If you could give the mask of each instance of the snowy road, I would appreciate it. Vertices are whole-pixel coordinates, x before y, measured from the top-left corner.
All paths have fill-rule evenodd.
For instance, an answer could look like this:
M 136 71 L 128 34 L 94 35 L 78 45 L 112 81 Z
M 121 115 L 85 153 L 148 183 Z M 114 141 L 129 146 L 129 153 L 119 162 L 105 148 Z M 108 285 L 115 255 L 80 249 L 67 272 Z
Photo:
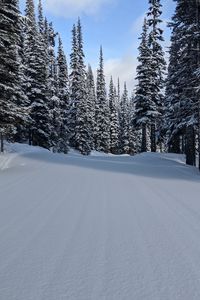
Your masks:
M 197 171 L 178 162 L 178 156 L 153 154 L 139 155 L 134 158 L 126 157 L 94 157 L 85 158 L 72 154 L 67 156 L 49 154 L 44 150 L 17 155 L 12 153 L 0 157 L 0 300 L 200 300 L 200 177 Z

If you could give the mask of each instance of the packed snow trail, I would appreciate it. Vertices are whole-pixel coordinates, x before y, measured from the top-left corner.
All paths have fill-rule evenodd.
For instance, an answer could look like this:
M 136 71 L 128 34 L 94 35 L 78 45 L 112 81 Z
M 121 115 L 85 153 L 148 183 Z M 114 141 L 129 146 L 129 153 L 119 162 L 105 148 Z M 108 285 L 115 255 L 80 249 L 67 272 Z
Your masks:
M 26 148 L 18 154 L 12 153 L 0 156 L 0 192 L 0 300 L 7 300 L 200 300 L 200 176 L 195 168 L 187 167 L 182 163 L 182 157 L 174 155 L 146 154 L 130 157 L 98 156 L 82 157 L 74 153 L 67 155 L 54 155 L 39 149 L 31 151 Z

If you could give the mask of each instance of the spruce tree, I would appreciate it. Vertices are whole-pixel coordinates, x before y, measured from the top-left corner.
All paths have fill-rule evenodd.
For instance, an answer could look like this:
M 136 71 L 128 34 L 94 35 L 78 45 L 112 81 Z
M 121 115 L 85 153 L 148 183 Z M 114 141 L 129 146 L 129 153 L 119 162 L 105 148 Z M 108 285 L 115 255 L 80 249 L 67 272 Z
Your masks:
M 58 96 L 60 103 L 60 127 L 59 140 L 58 151 L 61 152 L 66 153 L 68 152 L 69 136 L 69 84 L 68 69 L 66 57 L 64 53 L 62 42 L 61 38 L 59 37 L 58 53 L 57 60 L 57 80 Z
M 76 116 L 77 104 L 79 100 L 78 88 L 79 76 L 78 69 L 79 65 L 78 60 L 78 48 L 77 33 L 77 29 L 75 24 L 73 25 L 72 34 L 72 51 L 70 55 L 70 77 L 69 75 L 70 83 L 70 112 L 69 121 L 70 141 L 70 145 L 71 147 L 75 147 L 75 136 Z
M 183 149 L 186 153 L 186 162 L 191 165 L 195 165 L 196 161 L 195 144 L 195 132 L 198 122 L 198 83 L 197 72 L 199 63 L 198 60 L 198 48 L 200 32 L 198 21 L 198 16 L 200 13 L 200 9 L 197 1 L 193 0 L 189 2 L 185 0 L 177 0 L 176 10 L 170 25 L 172 28 L 172 43 L 170 51 L 170 61 L 166 93 L 167 110 L 166 115 L 170 130 L 169 133 L 169 144 L 172 151 L 176 150 L 180 143 L 180 136 L 186 145 L 183 145 Z
M 117 154 L 119 149 L 119 120 L 118 115 L 117 98 L 116 91 L 114 88 L 113 80 L 111 76 L 109 91 L 109 102 L 110 120 L 110 152 L 114 154 Z
M 50 121 L 51 135 L 50 133 L 51 147 L 53 152 L 58 152 L 59 148 L 59 139 L 61 122 L 60 109 L 60 100 L 58 96 L 57 75 L 57 65 L 55 51 L 55 39 L 57 35 L 54 30 L 53 25 L 51 22 L 48 26 L 48 57 L 49 61 L 48 66 L 49 67 L 48 74 L 48 99 L 49 113 Z
M 168 69 L 168 73 L 166 82 L 165 101 L 165 111 L 163 128 L 166 132 L 167 140 L 168 152 L 179 153 L 181 152 L 180 144 L 180 140 L 181 134 L 182 129 L 179 130 L 179 125 L 181 121 L 180 110 L 180 102 L 179 95 L 181 91 L 181 87 L 179 85 L 179 73 L 180 61 L 179 63 L 180 58 L 181 50 L 179 42 L 178 42 L 181 31 L 178 26 L 173 26 L 173 22 L 169 24 L 172 28 L 171 45 L 169 53 L 170 55 Z
M 97 71 L 97 91 L 96 112 L 96 150 L 99 151 L 108 153 L 110 148 L 110 134 L 109 113 L 109 108 L 106 93 L 106 86 L 104 72 L 103 51 L 101 46 L 100 51 L 100 58 L 99 67 Z
M 47 81 L 45 51 L 46 53 L 45 44 L 41 35 L 38 30 L 36 22 L 34 6 L 33 0 L 26 0 L 26 17 L 27 21 L 25 35 L 25 51 L 26 69 L 25 71 L 27 80 L 26 93 L 28 97 L 30 104 L 30 111 L 31 123 L 29 131 L 29 140 L 30 144 L 40 146 L 47 148 L 50 148 L 50 136 L 49 113 L 47 99 Z
M 0 11 L 0 75 L 0 122 L 1 144 L 1 149 L 3 152 L 3 137 L 11 128 L 11 126 L 15 126 L 17 122 L 21 121 L 21 116 L 20 111 L 17 107 L 17 102 L 21 95 L 20 87 L 19 68 L 19 63 L 17 59 L 18 55 L 18 47 L 20 36 L 20 21 L 19 16 L 18 1 L 14 0 L 5 1 L 1 2 Z
M 132 93 L 129 103 L 129 123 L 129 142 L 130 154 L 133 155 L 141 151 L 141 149 L 139 149 L 140 142 L 139 139 L 139 131 L 136 127 L 134 122 L 133 121 L 135 117 L 135 95 L 136 94 Z
M 163 78 L 165 70 L 166 64 L 164 58 L 164 53 L 162 47 L 161 42 L 163 42 L 163 30 L 159 27 L 162 22 L 160 18 L 162 13 L 160 0 L 149 0 L 150 7 L 148 13 L 148 24 L 150 29 L 149 38 L 149 46 L 151 50 L 151 74 L 150 78 L 151 90 L 151 100 L 152 104 L 151 111 L 151 151 L 154 152 L 156 151 L 156 130 L 158 134 L 159 132 L 160 126 L 163 113 L 163 103 L 164 99 L 163 92 L 164 81 Z
M 38 25 L 39 31 L 41 35 L 44 35 L 44 25 L 45 25 L 43 13 L 42 1 L 40 0 L 39 0 L 38 5 Z
M 120 79 L 119 77 L 118 79 L 117 86 L 116 97 L 117 95 L 117 101 L 118 111 L 119 113 L 120 106 L 121 94 Z
M 120 110 L 120 150 L 121 154 L 130 154 L 129 135 L 129 124 L 130 126 L 129 119 L 129 104 L 128 93 L 126 83 L 124 85 L 124 89 L 121 100 L 120 107 L 121 107 Z
M 77 38 L 78 60 L 78 91 L 77 89 L 78 99 L 76 115 L 75 134 L 76 134 L 75 139 L 76 144 L 75 145 L 76 149 L 80 151 L 82 154 L 86 155 L 90 154 L 91 150 L 91 142 L 92 138 L 91 136 L 89 108 L 88 105 L 89 104 L 87 90 L 87 75 L 84 60 L 85 57 L 83 49 L 83 43 L 82 28 L 81 24 L 80 19 L 78 19 L 77 30 Z
M 89 64 L 87 74 L 87 92 L 88 110 L 88 116 L 89 128 L 90 132 L 91 142 L 90 146 L 93 151 L 95 148 L 95 141 L 96 131 L 95 133 L 96 125 L 96 118 L 95 114 L 96 100 L 96 95 L 94 77 L 93 72 L 91 67 Z
M 141 152 L 147 152 L 147 127 L 151 124 L 152 118 L 154 119 L 157 114 L 157 107 L 155 103 L 152 98 L 151 83 L 151 52 L 149 45 L 148 28 L 146 19 L 144 19 L 143 29 L 141 37 L 140 36 L 141 42 L 139 48 L 139 55 L 138 60 L 139 64 L 137 68 L 137 77 L 138 83 L 136 87 L 135 104 L 135 109 L 134 122 L 138 129 L 142 129 L 142 137 Z
M 84 62 L 84 58 L 82 30 L 80 19 L 79 18 L 77 26 L 74 25 L 72 32 L 72 52 L 70 56 L 71 59 L 70 64 L 71 68 L 70 81 L 70 142 L 71 146 L 80 151 L 82 154 L 87 155 L 91 152 L 91 136 L 88 105 L 87 84 L 87 74 Z
M 16 97 L 15 105 L 16 104 L 18 109 L 22 111 L 22 116 L 21 121 L 17 121 L 15 133 L 13 140 L 17 142 L 26 142 L 28 139 L 28 127 L 30 123 L 29 112 L 29 103 L 28 98 L 26 95 L 26 85 L 25 66 L 24 45 L 24 40 L 25 24 L 26 24 L 24 16 L 20 16 L 20 23 L 19 21 L 20 29 L 20 33 L 18 43 L 17 60 L 19 67 L 19 83 L 20 97 Z

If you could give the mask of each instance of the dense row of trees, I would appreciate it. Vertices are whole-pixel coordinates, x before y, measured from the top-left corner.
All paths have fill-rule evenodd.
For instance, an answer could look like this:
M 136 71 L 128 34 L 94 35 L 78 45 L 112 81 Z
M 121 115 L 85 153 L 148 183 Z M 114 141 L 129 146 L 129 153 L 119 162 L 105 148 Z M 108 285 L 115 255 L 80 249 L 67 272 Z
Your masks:
M 166 68 L 165 55 L 162 47 L 163 33 L 161 26 L 162 6 L 160 0 L 149 0 L 149 8 L 144 21 L 140 42 L 137 72 L 137 85 L 130 98 L 125 84 L 121 95 L 120 90 L 120 82 L 116 87 L 111 77 L 109 88 L 107 92 L 104 71 L 103 51 L 100 47 L 99 65 L 95 82 L 93 71 L 90 65 L 86 69 L 81 21 L 72 27 L 72 48 L 70 57 L 69 70 L 60 35 L 54 29 L 53 24 L 44 18 L 41 0 L 39 0 L 37 19 L 33 0 L 26 0 L 26 7 L 24 17 L 19 14 L 18 0 L 3 0 L 0 7 L 0 131 L 1 135 L 12 141 L 23 142 L 44 147 L 55 152 L 67 153 L 68 149 L 72 147 L 87 155 L 93 150 L 116 154 L 133 154 L 139 152 L 163 150 L 179 153 L 186 153 L 187 163 L 195 166 L 199 133 L 199 93 L 200 61 L 200 5 L 198 0 L 177 0 L 176 10 L 170 25 L 172 32 L 168 73 Z
M 61 38 L 48 20 L 44 18 L 41 0 L 39 0 L 37 19 L 35 13 L 34 0 L 26 0 L 25 16 L 20 15 L 17 0 L 6 0 L 1 3 L 0 17 L 1 59 L 0 65 L 1 69 L 0 80 L 1 87 L 0 110 L 1 134 L 12 141 L 27 142 L 31 145 L 41 146 L 56 152 L 67 153 L 69 147 L 73 147 L 83 154 L 88 154 L 93 150 L 115 153 L 135 153 L 135 136 L 131 116 L 134 107 L 131 102 L 125 85 L 122 97 L 117 90 L 111 78 L 109 92 L 107 95 L 104 71 L 103 50 L 100 48 L 100 60 L 97 72 L 97 82 L 95 83 L 93 72 L 90 64 L 86 70 L 81 21 L 74 25 L 72 31 L 72 48 L 70 58 L 70 67 L 68 72 L 67 60 L 64 52 Z M 55 50 L 58 44 L 58 51 Z
M 199 134 L 200 126 L 200 96 L 199 92 L 200 84 L 200 4 L 199 0 L 192 0 L 188 1 L 184 0 L 177 0 L 176 10 L 174 15 L 170 24 L 172 31 L 170 54 L 170 58 L 166 88 L 165 104 L 166 108 L 165 115 L 166 131 L 169 143 L 169 150 L 178 153 L 182 152 L 186 153 L 187 163 L 191 165 L 196 165 L 196 154 L 200 149 L 200 138 Z
M 200 96 L 199 92 L 200 86 L 200 4 L 199 0 L 176 0 L 176 10 L 171 22 L 169 25 L 172 30 L 169 65 L 168 68 L 167 79 L 164 80 L 165 69 L 164 54 L 160 43 L 163 39 L 160 26 L 161 6 L 160 0 L 149 0 L 150 6 L 147 16 L 144 21 L 143 30 L 141 37 L 141 43 L 139 49 L 139 64 L 137 70 L 137 74 L 138 84 L 136 88 L 136 94 L 135 101 L 136 107 L 134 119 L 136 124 L 142 131 L 142 151 L 147 151 L 147 137 L 150 131 L 151 151 L 156 151 L 155 140 L 157 145 L 162 147 L 163 141 L 168 152 L 182 153 L 186 153 L 186 163 L 192 165 L 196 165 L 196 156 L 199 152 L 200 146 Z

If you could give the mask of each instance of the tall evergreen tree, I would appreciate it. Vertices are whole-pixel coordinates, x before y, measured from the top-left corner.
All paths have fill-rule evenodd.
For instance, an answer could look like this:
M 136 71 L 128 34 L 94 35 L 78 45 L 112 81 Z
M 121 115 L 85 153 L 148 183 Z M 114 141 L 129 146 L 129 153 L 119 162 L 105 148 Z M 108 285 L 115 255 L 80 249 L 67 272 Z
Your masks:
M 107 100 L 106 91 L 106 86 L 104 72 L 104 68 L 103 53 L 102 46 L 100 49 L 100 58 L 99 67 L 97 71 L 97 91 L 96 112 L 96 150 L 99 151 L 105 152 L 109 152 L 110 144 L 110 134 L 109 113 L 109 108 Z
M 41 35 L 44 35 L 44 27 L 45 23 L 44 22 L 43 9 L 42 4 L 42 0 L 39 0 L 38 5 L 38 25 L 39 31 Z
M 25 93 L 26 89 L 26 84 L 25 67 L 24 46 L 24 36 L 25 22 L 25 18 L 22 16 L 20 16 L 20 23 L 19 21 L 20 29 L 20 33 L 18 41 L 17 61 L 19 66 L 19 79 L 18 90 L 20 90 L 20 97 L 16 97 L 16 99 L 15 103 L 19 111 L 20 109 L 22 113 L 22 117 L 20 122 L 19 119 L 16 125 L 15 134 L 13 140 L 19 142 L 23 142 L 28 140 L 28 136 L 27 131 L 30 120 L 29 115 L 29 105 L 28 98 Z
M 51 146 L 53 152 L 57 152 L 59 149 L 59 139 L 61 122 L 60 109 L 60 100 L 58 96 L 57 75 L 57 64 L 55 52 L 55 39 L 57 35 L 54 30 L 53 25 L 51 22 L 48 27 L 49 32 L 48 33 L 48 57 L 49 61 L 48 66 L 49 66 L 48 77 L 48 100 L 49 110 L 50 120 L 51 136 L 50 134 Z
M 46 74 L 45 45 L 37 28 L 36 20 L 35 15 L 34 4 L 33 0 L 26 0 L 26 18 L 27 20 L 25 36 L 26 35 L 25 45 L 26 75 L 27 80 L 26 93 L 28 97 L 30 104 L 30 110 L 31 124 L 29 132 L 29 140 L 31 144 L 48 148 L 50 147 L 50 136 L 49 115 L 47 99 L 46 93 L 47 87 Z
M 118 114 L 117 99 L 116 90 L 115 90 L 112 77 L 111 76 L 109 91 L 109 100 L 110 118 L 110 152 L 114 154 L 117 154 L 119 149 L 119 121 Z
M 14 0 L 5 1 L 1 2 L 0 11 L 0 77 L 0 127 L 1 135 L 5 134 L 7 126 L 16 125 L 16 121 L 21 119 L 20 112 L 17 108 L 16 104 L 18 100 L 21 96 L 20 92 L 19 65 L 17 60 L 18 52 L 18 46 L 20 34 L 20 23 L 19 16 L 18 1 Z M 1 150 L 3 150 L 3 137 L 2 139 Z
M 185 0 L 177 0 L 176 10 L 170 25 L 172 28 L 172 43 L 170 51 L 170 60 L 166 94 L 167 110 L 166 115 L 170 130 L 169 133 L 170 150 L 173 151 L 179 150 L 180 136 L 185 136 L 186 142 L 184 148 L 186 152 L 186 162 L 191 165 L 195 165 L 196 161 L 195 154 L 195 129 L 198 123 L 198 96 L 197 89 L 199 80 L 196 75 L 196 71 L 198 70 L 198 48 L 200 32 L 197 16 L 200 14 L 200 9 L 197 1 L 193 0 L 189 2 Z
M 78 150 L 83 154 L 88 155 L 91 150 L 91 138 L 89 124 L 88 98 L 87 91 L 87 74 L 84 62 L 83 40 L 81 23 L 79 18 L 77 26 L 74 25 L 72 32 L 72 49 L 70 67 L 71 65 L 70 84 L 70 142 L 73 147 Z
M 173 26 L 173 22 L 169 24 L 172 28 L 171 45 L 169 53 L 170 53 L 169 63 L 168 70 L 168 74 L 166 82 L 165 101 L 165 114 L 164 125 L 163 127 L 166 132 L 168 145 L 168 151 L 176 153 L 181 153 L 180 144 L 180 139 L 182 128 L 179 129 L 179 125 L 181 121 L 180 116 L 180 101 L 179 96 L 181 89 L 179 85 L 179 63 L 181 52 L 180 44 L 178 40 L 179 40 L 179 35 L 181 35 L 181 29 L 177 26 Z
M 91 152 L 91 139 L 90 122 L 88 105 L 87 84 L 86 79 L 87 81 L 87 75 L 84 60 L 85 57 L 83 49 L 83 43 L 82 28 L 81 24 L 80 19 L 78 19 L 77 30 L 77 38 L 78 60 L 78 92 L 77 90 L 78 95 L 78 99 L 76 115 L 76 119 L 75 134 L 76 134 L 75 139 L 76 144 L 75 145 L 76 149 L 80 151 L 82 154 L 87 155 Z
M 121 93 L 120 78 L 118 78 L 117 87 L 117 92 L 116 90 L 117 97 L 117 99 L 118 111 L 120 107 Z
M 120 150 L 122 154 L 129 154 L 130 152 L 130 148 L 129 141 L 130 143 L 129 136 L 129 104 L 128 93 L 126 83 L 124 85 L 124 89 L 121 100 L 120 107 L 121 105 L 120 114 Z
M 138 58 L 139 64 L 137 68 L 137 77 L 138 83 L 136 87 L 135 104 L 135 109 L 134 122 L 138 129 L 142 129 L 142 137 L 141 152 L 147 152 L 147 128 L 151 123 L 152 117 L 154 120 L 157 115 L 157 107 L 155 103 L 152 98 L 151 89 L 151 71 L 152 73 L 151 66 L 151 51 L 149 45 L 148 28 L 147 21 L 148 20 L 144 19 L 143 31 L 141 37 L 140 36 L 141 42 L 139 48 L 139 56 Z
M 163 113 L 163 99 L 164 101 L 163 90 L 164 82 L 163 78 L 165 70 L 166 64 L 164 58 L 164 54 L 161 43 L 164 39 L 163 38 L 163 30 L 159 27 L 162 22 L 160 17 L 162 13 L 160 0 L 149 0 L 150 7 L 148 13 L 148 24 L 150 29 L 149 40 L 149 46 L 151 50 L 151 75 L 150 79 L 151 87 L 151 102 L 153 103 L 152 107 L 151 120 L 151 151 L 154 152 L 156 151 L 156 130 L 159 134 L 159 130 Z
M 139 131 L 135 125 L 135 124 L 133 121 L 135 117 L 135 96 L 134 92 L 133 92 L 130 99 L 129 104 L 129 138 L 129 142 L 130 154 L 133 155 L 141 151 L 141 149 L 139 149 L 140 142 L 139 137 Z
M 90 132 L 91 142 L 90 146 L 94 151 L 95 147 L 95 141 L 96 131 L 95 133 L 96 125 L 95 113 L 96 101 L 96 95 L 94 77 L 93 72 L 91 67 L 89 64 L 87 74 L 87 92 L 88 110 L 88 119 Z
M 64 53 L 62 42 L 61 38 L 59 37 L 58 53 L 57 60 L 57 79 L 58 95 L 60 102 L 60 120 L 61 124 L 60 125 L 59 141 L 58 150 L 60 152 L 67 153 L 68 149 L 69 139 L 69 84 L 68 69 L 66 57 Z
M 73 25 L 72 34 L 72 51 L 70 55 L 70 106 L 70 116 L 69 120 L 70 140 L 70 146 L 74 147 L 75 145 L 75 136 L 76 116 L 77 104 L 79 100 L 78 88 L 79 76 L 78 69 L 79 65 L 78 58 L 78 48 L 77 33 L 77 29 L 75 24 Z

